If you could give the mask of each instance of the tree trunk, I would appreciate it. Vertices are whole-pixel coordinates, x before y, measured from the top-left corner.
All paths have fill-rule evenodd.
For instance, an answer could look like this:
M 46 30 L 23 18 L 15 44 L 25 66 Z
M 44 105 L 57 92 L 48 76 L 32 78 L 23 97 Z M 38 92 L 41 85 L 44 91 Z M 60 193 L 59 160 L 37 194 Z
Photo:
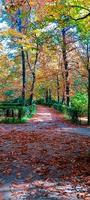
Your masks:
M 21 119 L 22 117 L 22 113 L 21 109 L 18 109 L 18 119 L 22 120 Z
M 88 69 L 88 125 L 90 125 L 90 69 Z
M 65 92 L 63 92 L 62 100 L 62 104 L 64 104 L 65 100 Z
M 57 74 L 57 100 L 59 104 L 60 100 L 60 98 L 59 91 L 60 89 L 59 78 Z
M 48 101 L 48 89 L 46 89 L 45 100 L 47 105 Z
M 25 56 L 24 51 L 22 45 L 21 47 L 21 51 L 22 65 L 22 96 L 23 104 L 25 104 Z M 18 30 L 21 34 L 22 32 L 22 25 L 21 12 L 20 7 L 17 12 L 17 20 Z M 22 40 L 22 39 L 21 38 L 21 40 Z
M 87 63 L 88 77 L 88 125 L 90 125 L 90 58 L 89 45 L 89 41 L 87 39 Z
M 38 42 L 37 44 L 37 49 L 36 56 L 33 69 L 32 70 L 32 66 L 29 59 L 28 52 L 26 52 L 26 56 L 28 65 L 31 73 L 32 74 L 32 78 L 33 78 L 31 87 L 30 92 L 30 97 L 29 104 L 32 105 L 33 97 L 33 93 L 36 79 L 36 66 L 38 58 Z
M 69 106 L 70 100 L 69 92 L 70 94 L 69 82 L 68 77 L 69 79 L 68 66 L 67 58 L 66 47 L 66 36 L 65 29 L 62 30 L 62 35 L 63 43 L 62 47 L 63 59 L 65 71 L 65 88 L 66 98 L 66 102 L 67 106 Z
M 12 118 L 14 118 L 14 109 L 12 109 Z
M 6 117 L 9 117 L 10 111 L 9 113 L 9 109 L 7 109 L 6 112 Z
M 50 88 L 49 89 L 49 96 L 48 99 L 50 103 L 52 100 L 52 92 Z
M 35 82 L 36 76 L 35 78 L 35 73 L 34 72 L 32 73 L 33 79 L 32 84 L 30 92 L 30 102 L 29 100 L 30 104 L 31 106 L 32 104 L 33 98 L 33 94 Z
M 25 104 L 25 91 L 26 79 L 26 75 L 25 70 L 26 72 L 25 65 L 25 55 L 23 49 L 23 47 L 21 47 L 21 51 L 22 61 L 22 96 L 24 106 Z
M 70 103 L 69 88 L 69 83 L 70 82 L 66 81 L 66 96 L 67 100 L 66 101 L 68 107 Z

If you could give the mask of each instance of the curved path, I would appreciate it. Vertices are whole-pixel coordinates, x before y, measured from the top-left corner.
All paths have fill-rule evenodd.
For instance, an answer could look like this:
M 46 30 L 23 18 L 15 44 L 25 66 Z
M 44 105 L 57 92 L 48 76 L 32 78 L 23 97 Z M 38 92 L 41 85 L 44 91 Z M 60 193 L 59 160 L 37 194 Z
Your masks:
M 62 116 L 57 112 L 54 109 L 41 106 L 38 105 L 37 114 L 25 124 L 12 125 L 0 124 L 0 200 L 64 200 L 76 200 L 80 199 L 89 200 L 89 187 L 90 183 L 89 178 L 89 160 L 90 138 L 87 136 L 90 136 L 90 127 L 86 128 L 74 127 L 69 123 L 65 122 Z M 82 194 L 84 196 L 81 198 Z
M 51 108 L 40 106 L 39 105 L 37 112 L 37 114 L 33 119 L 34 122 L 40 122 L 39 124 L 39 126 L 41 122 L 41 128 L 42 126 L 44 127 L 45 125 L 45 128 L 49 126 L 53 127 L 54 125 L 54 128 L 58 128 L 59 131 L 59 127 L 63 132 L 67 132 L 66 131 L 71 133 L 75 133 L 87 136 L 90 136 L 90 127 L 85 127 L 75 126 L 71 124 L 64 120 L 63 119 L 62 115 L 53 109 Z
M 37 130 L 42 129 L 47 129 L 52 128 L 53 130 L 53 126 L 56 131 L 58 130 L 59 132 L 59 130 L 63 132 L 68 132 L 74 134 L 78 134 L 86 136 L 90 136 L 90 127 L 84 127 L 72 125 L 73 124 L 69 123 L 63 119 L 62 115 L 55 110 L 54 109 L 42 106 L 38 106 L 37 110 L 37 114 L 31 119 L 28 122 L 28 123 L 20 125 L 18 123 L 16 126 L 12 124 L 7 125 L 3 124 L 0 125 L 0 129 L 5 130 L 3 131 L 7 132 L 15 130 L 22 131 L 20 130 L 25 131 L 25 130 L 30 131 L 35 131 L 37 128 Z

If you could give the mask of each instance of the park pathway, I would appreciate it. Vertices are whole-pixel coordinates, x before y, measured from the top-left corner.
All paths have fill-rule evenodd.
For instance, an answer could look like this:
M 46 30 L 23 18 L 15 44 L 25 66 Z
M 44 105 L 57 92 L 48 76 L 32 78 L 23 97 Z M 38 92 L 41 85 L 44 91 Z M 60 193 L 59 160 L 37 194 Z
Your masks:
M 36 130 L 53 128 L 54 126 L 54 129 L 59 131 L 59 130 L 63 132 L 69 132 L 73 134 L 78 134 L 88 136 L 90 136 L 90 126 L 84 127 L 72 125 L 73 124 L 69 123 L 65 120 L 64 120 L 62 115 L 56 111 L 54 109 L 42 106 L 38 106 L 37 111 L 37 113 L 33 118 L 28 121 L 28 123 L 20 125 L 16 125 L 16 126 L 12 124 L 7 125 L 3 124 L 0 125 L 0 129 L 4 130 L 4 132 L 8 132 L 17 130 L 18 131 L 27 131 L 25 130 L 30 131 L 30 130 L 32 131 L 36 131 Z
M 90 200 L 89 188 L 90 184 L 90 177 L 89 173 L 90 161 L 89 157 L 90 155 L 90 127 L 84 128 L 76 127 L 65 121 L 61 115 L 56 111 L 54 109 L 42 106 L 38 106 L 37 110 L 37 114 L 25 124 L 12 125 L 0 124 L 0 200 L 79 200 L 77 199 Z

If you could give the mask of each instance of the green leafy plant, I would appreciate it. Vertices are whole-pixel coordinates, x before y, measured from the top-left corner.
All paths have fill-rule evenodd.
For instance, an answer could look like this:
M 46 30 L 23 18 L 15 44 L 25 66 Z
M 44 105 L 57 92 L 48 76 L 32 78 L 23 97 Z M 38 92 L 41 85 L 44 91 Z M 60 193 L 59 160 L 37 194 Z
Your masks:
M 88 99 L 86 94 L 78 92 L 79 93 L 75 93 L 77 94 L 71 98 L 71 108 L 75 110 L 76 111 L 78 116 L 83 116 L 87 115 L 88 103 Z

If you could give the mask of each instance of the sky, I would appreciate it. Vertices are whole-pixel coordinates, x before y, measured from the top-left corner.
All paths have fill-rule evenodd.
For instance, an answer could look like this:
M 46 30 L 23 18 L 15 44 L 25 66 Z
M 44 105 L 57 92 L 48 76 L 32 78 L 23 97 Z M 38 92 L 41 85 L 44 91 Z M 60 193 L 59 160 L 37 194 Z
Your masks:
M 2 6 L 2 0 L 0 0 L 0 31 L 3 31 L 7 29 L 8 27 L 8 26 L 7 22 L 3 20 L 4 16 L 3 17 Z
M 8 25 L 7 22 L 3 21 L 3 23 L 1 20 L 0 25 L 0 31 L 3 31 L 8 29 Z

